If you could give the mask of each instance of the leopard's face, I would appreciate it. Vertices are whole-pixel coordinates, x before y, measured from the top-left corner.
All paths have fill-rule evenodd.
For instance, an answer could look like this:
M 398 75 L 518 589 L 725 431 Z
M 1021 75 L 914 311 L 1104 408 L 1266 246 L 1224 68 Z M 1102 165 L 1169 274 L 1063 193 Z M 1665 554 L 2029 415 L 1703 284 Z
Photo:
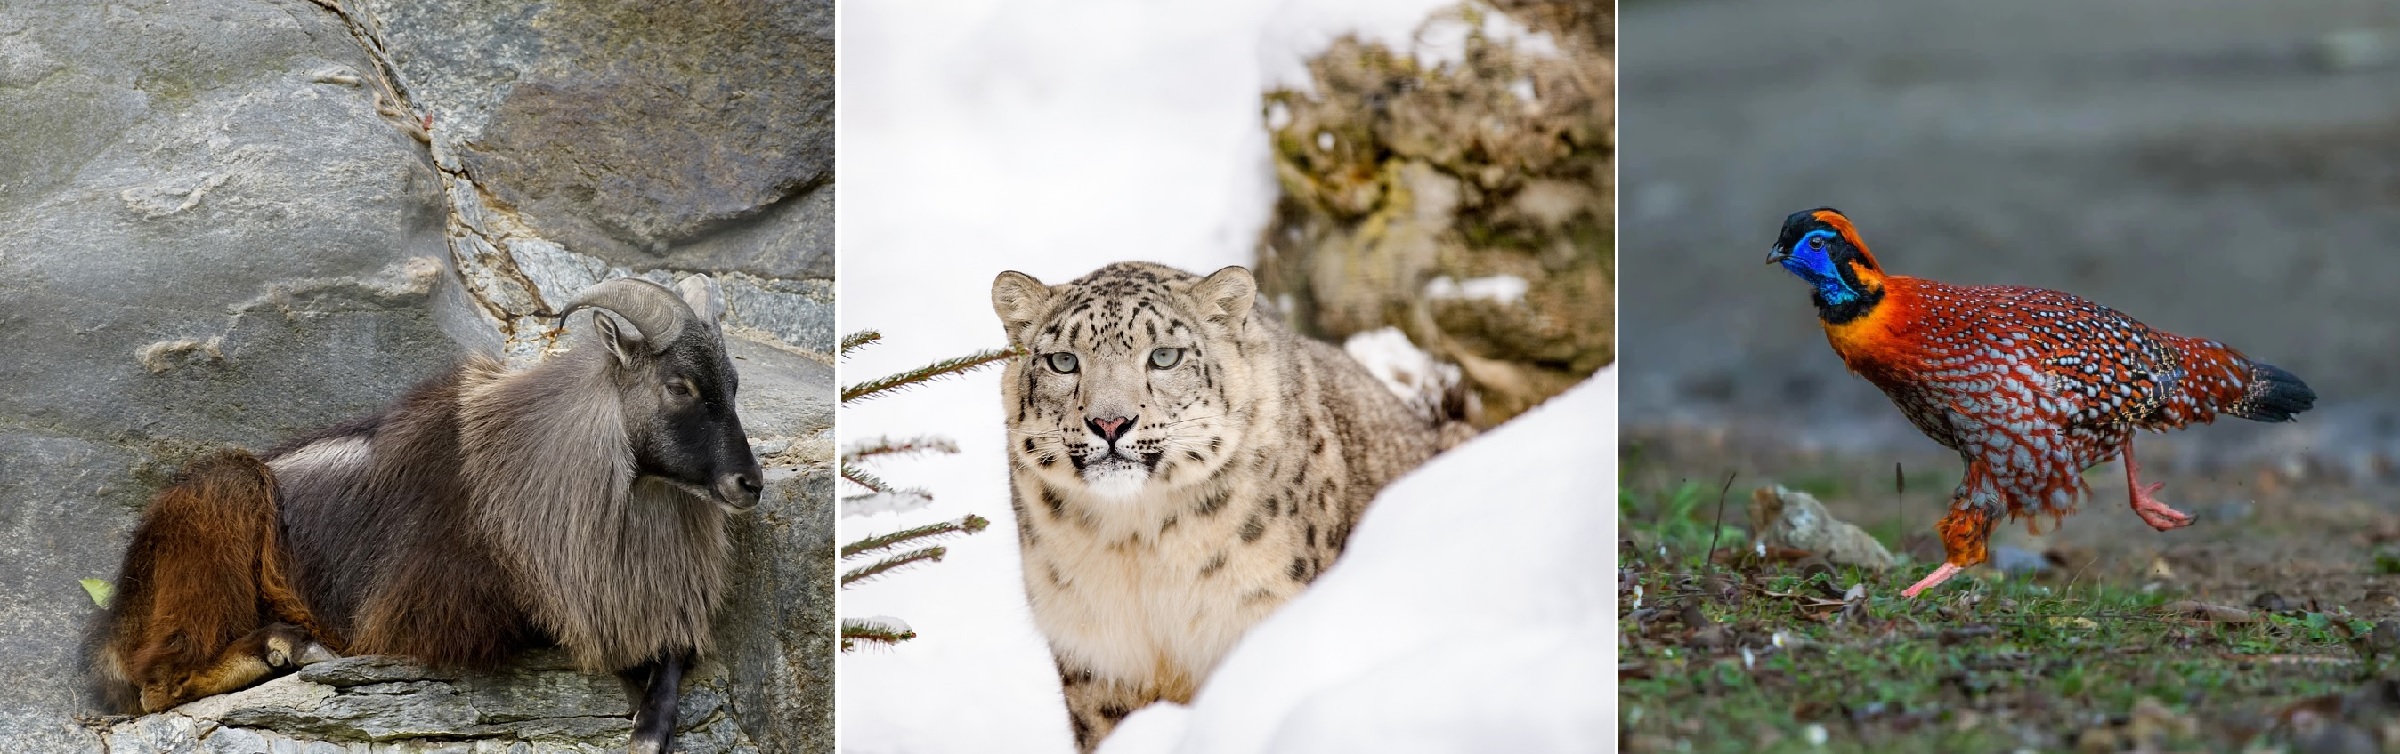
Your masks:
M 1120 263 L 1066 285 L 1050 287 L 1011 272 L 995 284 L 995 301 L 1007 322 L 1018 312 L 1015 343 L 1024 353 L 1009 364 L 1004 392 L 1010 400 L 1010 450 L 1017 464 L 1058 489 L 1081 491 L 1099 499 L 1123 501 L 1201 483 L 1222 467 L 1240 445 L 1243 433 L 1231 388 L 1249 372 L 1240 366 L 1235 329 L 1250 305 L 1248 273 L 1205 280 L 1167 268 Z M 1238 303 L 1240 313 L 1228 318 L 1223 308 Z M 1230 285 L 1240 301 L 1225 300 Z

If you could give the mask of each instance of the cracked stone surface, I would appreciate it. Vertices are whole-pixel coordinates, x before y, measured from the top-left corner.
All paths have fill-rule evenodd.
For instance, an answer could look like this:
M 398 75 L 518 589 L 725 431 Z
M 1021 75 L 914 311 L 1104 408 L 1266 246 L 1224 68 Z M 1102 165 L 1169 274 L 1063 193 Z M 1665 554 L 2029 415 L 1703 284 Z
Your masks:
M 616 681 L 530 663 L 489 679 L 446 678 L 382 660 L 340 660 L 264 686 L 144 718 L 103 720 L 81 683 L 80 638 L 97 611 L 77 579 L 110 579 L 141 507 L 184 460 L 226 445 L 265 449 L 295 434 L 367 413 L 473 350 L 529 361 L 553 344 L 555 305 L 598 279 L 633 274 L 664 282 L 705 273 L 726 293 L 728 345 L 743 376 L 742 413 L 770 476 L 760 508 L 734 522 L 736 595 L 719 621 L 721 652 L 687 686 L 686 747 L 696 751 L 831 751 L 831 633 L 831 540 L 832 158 L 830 1 L 754 6 L 696 2 L 676 25 L 617 28 L 636 4 L 343 0 L 0 0 L 0 181 L 0 385 L 0 593 L 0 670 L 49 681 L 0 686 L 0 751 L 600 751 L 623 746 L 626 703 Z M 322 676 L 344 666 L 394 673 L 368 684 Z
M 415 106 L 434 123 L 432 134 L 447 163 L 454 161 L 541 235 L 622 266 L 733 269 L 767 277 L 830 277 L 833 270 L 833 2 L 725 3 L 712 0 L 617 0 L 521 3 L 510 0 L 361 0 L 344 4 L 382 39 Z
M 532 653 L 501 674 L 483 675 L 444 673 L 388 657 L 352 657 L 321 663 L 242 691 L 196 701 L 166 712 L 119 721 L 105 730 L 111 754 L 187 754 L 199 752 L 592 752 L 621 750 L 631 730 L 627 697 L 616 679 L 577 673 L 560 652 Z M 678 749 L 686 753 L 757 753 L 729 718 L 722 667 L 709 663 L 688 680 L 678 711 Z

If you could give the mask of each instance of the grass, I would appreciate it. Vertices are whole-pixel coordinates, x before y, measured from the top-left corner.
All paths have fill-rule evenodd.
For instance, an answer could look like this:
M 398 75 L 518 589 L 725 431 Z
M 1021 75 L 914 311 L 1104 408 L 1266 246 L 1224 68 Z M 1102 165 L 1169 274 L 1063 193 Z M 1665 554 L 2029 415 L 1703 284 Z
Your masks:
M 1847 567 L 1762 562 L 1748 553 L 1748 532 L 1731 525 L 1716 531 L 1717 485 L 1688 482 L 1653 491 L 1621 490 L 1620 522 L 1635 547 L 1620 552 L 1620 713 L 1627 751 L 1936 751 L 2113 750 L 2139 742 L 2169 750 L 2231 750 L 2280 736 L 2273 713 L 2295 700 L 2357 689 L 2376 667 L 2352 652 L 2345 629 L 2363 637 L 2372 625 L 2343 614 L 2258 612 L 2246 623 L 2201 623 L 2167 607 L 2180 596 L 2135 585 L 2096 583 L 2057 573 L 2038 580 L 1959 577 L 1918 601 L 1902 599 L 1897 586 L 1925 565 L 1903 566 L 1904 573 L 1878 575 Z M 1711 533 L 1720 540 L 1718 563 L 1703 563 Z M 1747 520 L 1739 499 L 1728 502 L 1727 521 Z

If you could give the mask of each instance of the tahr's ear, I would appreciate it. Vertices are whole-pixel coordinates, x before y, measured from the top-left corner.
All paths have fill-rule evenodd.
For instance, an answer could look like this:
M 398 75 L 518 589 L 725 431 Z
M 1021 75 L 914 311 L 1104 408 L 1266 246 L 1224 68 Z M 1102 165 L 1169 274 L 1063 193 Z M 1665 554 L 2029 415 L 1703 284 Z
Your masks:
M 591 315 L 601 343 L 616 359 L 620 366 L 631 366 L 636 355 L 649 353 L 648 347 L 642 335 L 634 328 L 620 326 L 614 317 L 607 311 L 594 309 Z
M 1049 287 L 1031 276 L 1011 270 L 1000 273 L 993 282 L 992 293 L 993 305 L 1011 345 L 1021 349 L 1029 346 L 1033 328 L 1050 303 L 1053 293 Z
M 713 326 L 724 316 L 727 307 L 721 288 L 710 276 L 696 274 L 679 281 L 675 289 L 678 294 L 702 321 Z
M 1240 266 L 1228 266 L 1210 275 L 1192 287 L 1191 293 L 1198 305 L 1198 313 L 1204 320 L 1221 325 L 1229 331 L 1239 331 L 1255 304 L 1256 284 L 1250 271 Z

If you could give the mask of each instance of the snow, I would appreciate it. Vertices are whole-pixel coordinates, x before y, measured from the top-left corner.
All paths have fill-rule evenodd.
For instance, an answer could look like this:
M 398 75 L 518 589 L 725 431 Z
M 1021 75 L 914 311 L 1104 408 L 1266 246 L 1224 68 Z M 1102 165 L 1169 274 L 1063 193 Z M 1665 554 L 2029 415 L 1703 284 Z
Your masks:
M 1470 29 L 1467 19 L 1456 13 L 1448 13 L 1425 25 L 1415 36 L 1414 58 L 1421 67 L 1431 68 L 1443 64 L 1463 61 Z M 1531 55 L 1556 56 L 1560 53 L 1555 41 L 1549 35 L 1533 31 L 1505 14 L 1485 11 L 1477 14 L 1481 23 L 1478 30 L 1486 39 L 1505 44 L 1510 44 Z
M 902 489 L 885 492 L 858 494 L 844 497 L 840 503 L 843 516 L 870 516 L 889 513 L 902 513 L 924 509 L 932 504 L 933 498 L 925 492 L 913 489 Z
M 1614 741 L 1613 505 L 1616 476 L 1616 380 L 1612 368 L 1517 419 L 1439 458 L 1385 490 L 1362 521 L 1343 557 L 1310 589 L 1253 630 L 1221 665 L 1189 709 L 1157 704 L 1127 719 L 1128 734 L 1108 739 L 1102 754 L 1367 751 L 1386 752 L 1581 752 L 1605 749 Z
M 1248 261 L 1275 197 L 1259 96 L 1268 85 L 1304 83 L 1304 58 L 1344 31 L 1399 44 L 1442 2 L 1435 0 L 918 0 L 905 3 L 845 3 L 841 9 L 840 128 L 844 183 L 838 209 L 842 329 L 879 329 L 886 337 L 841 364 L 845 384 L 1006 343 L 988 302 L 992 276 L 1011 268 L 1056 284 L 1113 261 L 1144 258 L 1202 272 Z M 841 590 L 840 616 L 903 618 L 920 639 L 842 655 L 838 665 L 840 746 L 845 752 L 1061 752 L 1073 750 L 1051 660 L 1026 611 L 1006 483 L 996 369 L 843 409 L 838 430 L 843 447 L 874 436 L 942 435 L 956 440 L 959 453 L 877 459 L 870 469 L 893 485 L 929 491 L 931 503 L 909 510 L 860 510 L 837 523 L 842 541 L 979 514 L 993 522 L 986 532 L 946 540 L 947 558 Z M 1489 653 L 1491 678 L 1524 671 L 1526 689 L 1545 683 L 1537 668 L 1507 669 L 1554 636 L 1530 629 L 1476 639 Z M 1577 441 L 1613 445 L 1614 409 L 1581 428 Z M 1613 500 L 1613 477 L 1583 492 L 1594 517 Z M 1602 691 L 1614 676 L 1595 671 L 1580 681 Z M 1614 540 L 1603 536 L 1579 546 L 1605 554 Z M 1463 712 L 1485 703 L 1459 697 L 1447 705 Z M 1321 702 L 1327 716 L 1365 713 Z M 1518 520 L 1521 527 L 1551 529 L 1560 522 Z M 1602 631 L 1581 641 L 1614 646 Z M 1593 567 L 1590 579 L 1606 583 L 1607 568 Z
M 1424 293 L 1428 298 L 1436 300 L 1470 300 L 1509 304 L 1520 303 L 1529 288 L 1529 282 L 1517 276 L 1499 276 L 1472 278 L 1461 281 L 1444 276 L 1434 278 L 1425 284 Z
M 1364 367 L 1390 390 L 1429 417 L 1437 416 L 1445 394 L 1463 378 L 1461 367 L 1436 361 L 1431 355 L 1418 348 L 1397 327 L 1385 327 L 1353 335 L 1344 344 L 1345 352 Z

